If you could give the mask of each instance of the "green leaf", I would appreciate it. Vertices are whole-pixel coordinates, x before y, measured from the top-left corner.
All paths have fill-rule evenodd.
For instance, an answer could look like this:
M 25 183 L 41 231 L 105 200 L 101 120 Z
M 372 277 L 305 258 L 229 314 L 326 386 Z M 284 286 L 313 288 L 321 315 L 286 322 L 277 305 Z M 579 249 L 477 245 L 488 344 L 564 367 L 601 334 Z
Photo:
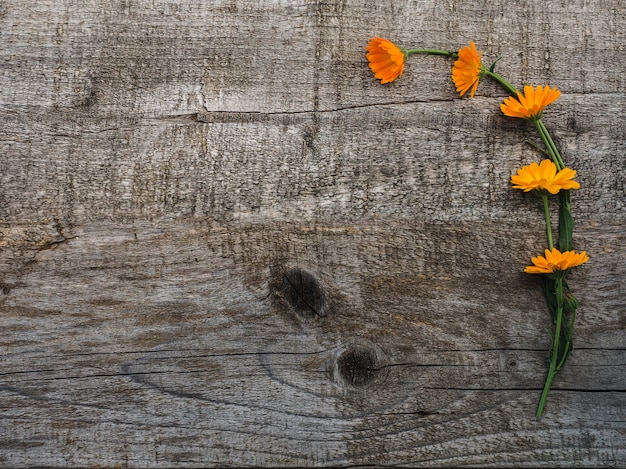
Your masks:
M 552 343 L 550 353 L 556 355 L 555 363 L 558 365 L 556 371 L 560 370 L 564 365 L 569 354 L 573 349 L 572 335 L 573 329 L 573 324 L 575 316 L 575 311 L 570 310 L 568 311 L 563 311 L 563 324 L 560 331 L 559 338 L 559 350 L 554 350 L 554 337 L 552 337 Z M 542 287 L 553 321 L 556 322 L 556 317 L 558 309 L 557 288 L 557 280 L 546 275 L 542 277 Z M 566 280 L 562 277 L 562 295 L 571 295 Z
M 573 349 L 573 344 L 571 336 L 571 329 L 567 328 L 563 328 L 561 332 L 561 337 L 559 343 L 559 348 L 557 356 L 557 364 L 556 371 L 562 369 L 566 362 L 566 360 L 569 354 Z
M 489 69 L 490 72 L 493 73 L 494 73 L 495 67 L 498 61 L 499 61 L 503 58 L 501 57 L 499 57 L 492 63 Z
M 571 214 L 570 195 L 568 190 L 564 190 L 559 193 L 560 204 L 559 213 L 559 240 L 558 245 L 561 252 L 573 250 L 573 233 L 574 221 Z
M 552 317 L 554 321 L 556 320 L 557 306 L 558 308 L 557 300 L 555 292 L 555 280 L 546 275 L 542 275 L 542 288 L 545 297 Z

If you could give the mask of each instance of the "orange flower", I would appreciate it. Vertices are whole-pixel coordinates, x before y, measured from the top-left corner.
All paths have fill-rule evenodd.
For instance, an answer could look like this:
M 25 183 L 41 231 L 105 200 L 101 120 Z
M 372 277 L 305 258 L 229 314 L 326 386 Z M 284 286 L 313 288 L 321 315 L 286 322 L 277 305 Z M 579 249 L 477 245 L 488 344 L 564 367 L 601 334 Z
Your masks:
M 510 117 L 516 117 L 534 120 L 539 119 L 544 108 L 553 102 L 559 97 L 561 93 L 556 87 L 551 89 L 549 86 L 543 87 L 540 85 L 535 89 L 529 85 L 525 85 L 523 94 L 518 92 L 517 99 L 513 97 L 509 97 L 499 106 L 504 114 Z
M 549 274 L 559 271 L 564 271 L 585 263 L 589 260 L 587 253 L 584 251 L 580 253 L 576 253 L 575 251 L 566 251 L 562 253 L 557 248 L 552 248 L 552 250 L 545 249 L 545 256 L 539 256 L 531 258 L 531 260 L 534 265 L 525 267 L 524 272 L 526 273 Z
M 374 73 L 375 78 L 381 80 L 381 84 L 385 84 L 393 81 L 401 76 L 404 68 L 406 57 L 406 53 L 404 49 L 385 39 L 378 37 L 371 38 L 366 49 L 368 52 L 366 56 L 369 62 L 369 67 Z
M 564 168 L 557 173 L 556 165 L 550 159 L 545 159 L 539 164 L 534 162 L 519 169 L 516 174 L 511 177 L 511 182 L 516 189 L 522 189 L 526 192 L 535 190 L 540 191 L 546 191 L 556 195 L 560 190 L 579 189 L 581 185 L 572 179 L 576 176 L 576 171 L 569 168 Z
M 456 87 L 456 91 L 462 96 L 471 88 L 470 97 L 474 97 L 475 92 L 481 76 L 482 66 L 481 60 L 482 54 L 476 50 L 475 42 L 471 41 L 469 46 L 463 48 L 458 51 L 458 59 L 454 63 L 452 71 L 452 79 Z

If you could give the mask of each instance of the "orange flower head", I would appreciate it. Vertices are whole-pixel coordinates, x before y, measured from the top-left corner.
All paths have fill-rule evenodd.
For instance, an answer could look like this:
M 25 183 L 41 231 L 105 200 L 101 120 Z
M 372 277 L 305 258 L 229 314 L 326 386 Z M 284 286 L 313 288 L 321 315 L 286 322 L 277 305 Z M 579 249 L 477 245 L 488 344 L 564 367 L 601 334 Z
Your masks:
M 375 78 L 381 80 L 381 84 L 389 83 L 400 77 L 402 74 L 406 59 L 406 54 L 405 50 L 388 40 L 379 37 L 375 37 L 370 39 L 366 49 L 369 52 L 365 55 L 369 62 L 369 67 L 374 73 Z
M 580 265 L 588 261 L 589 258 L 585 250 L 579 254 L 574 251 L 566 251 L 562 253 L 557 248 L 552 248 L 552 250 L 545 249 L 545 256 L 539 256 L 531 258 L 533 265 L 525 267 L 524 272 L 528 273 L 547 274 L 552 274 L 560 271 L 564 271 Z
M 482 67 L 481 59 L 482 53 L 478 52 L 476 48 L 475 44 L 472 40 L 469 46 L 463 48 L 458 51 L 458 60 L 455 61 L 452 70 L 452 79 L 456 87 L 456 91 L 462 96 L 471 88 L 470 97 L 474 97 L 475 92 L 481 77 Z
M 511 97 L 506 98 L 500 106 L 501 111 L 507 116 L 536 120 L 540 118 L 542 112 L 545 107 L 558 99 L 561 93 L 557 88 L 543 87 L 540 85 L 535 88 L 526 84 L 523 94 L 518 92 L 517 98 Z
M 511 177 L 511 182 L 514 189 L 521 189 L 526 192 L 533 191 L 546 191 L 552 194 L 557 194 L 560 190 L 579 189 L 581 185 L 572 179 L 576 176 L 576 171 L 569 168 L 564 168 L 557 173 L 556 165 L 550 159 L 545 159 L 539 164 L 534 162 L 519 169 L 516 174 Z

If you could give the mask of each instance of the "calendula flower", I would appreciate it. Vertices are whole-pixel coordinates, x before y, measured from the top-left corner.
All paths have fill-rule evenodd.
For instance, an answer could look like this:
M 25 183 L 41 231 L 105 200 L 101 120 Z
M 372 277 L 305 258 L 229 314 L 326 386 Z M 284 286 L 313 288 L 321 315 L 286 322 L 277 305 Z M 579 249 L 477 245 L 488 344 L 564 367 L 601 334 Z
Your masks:
M 539 164 L 534 162 L 519 169 L 516 174 L 511 177 L 511 182 L 514 189 L 521 189 L 527 192 L 535 190 L 540 191 L 546 191 L 552 194 L 557 194 L 560 190 L 579 189 L 581 185 L 572 179 L 576 176 L 576 171 L 569 168 L 564 168 L 558 172 L 555 164 L 550 159 L 545 159 Z
M 456 87 L 456 91 L 462 96 L 471 88 L 470 97 L 474 97 L 475 92 L 481 76 L 482 66 L 481 60 L 482 54 L 476 50 L 475 42 L 471 41 L 469 46 L 463 48 L 458 51 L 458 59 L 454 63 L 452 71 L 452 79 Z
M 556 88 L 537 86 L 536 89 L 531 86 L 525 85 L 523 94 L 518 92 L 517 98 L 511 97 L 506 98 L 500 106 L 501 111 L 507 116 L 535 120 L 539 119 L 544 108 L 556 100 L 560 96 L 561 92 Z
M 524 269 L 524 272 L 534 274 L 551 274 L 560 271 L 565 271 L 574 267 L 581 265 L 589 260 L 586 251 L 577 254 L 575 251 L 566 251 L 562 253 L 556 248 L 552 248 L 551 250 L 545 249 L 545 256 L 539 256 L 531 258 L 531 260 L 534 265 L 528 266 Z
M 369 62 L 369 67 L 374 73 L 375 78 L 381 80 L 381 84 L 385 84 L 393 81 L 401 76 L 402 74 L 406 59 L 406 54 L 405 50 L 388 40 L 379 37 L 375 37 L 370 39 L 366 49 L 369 52 L 365 55 Z

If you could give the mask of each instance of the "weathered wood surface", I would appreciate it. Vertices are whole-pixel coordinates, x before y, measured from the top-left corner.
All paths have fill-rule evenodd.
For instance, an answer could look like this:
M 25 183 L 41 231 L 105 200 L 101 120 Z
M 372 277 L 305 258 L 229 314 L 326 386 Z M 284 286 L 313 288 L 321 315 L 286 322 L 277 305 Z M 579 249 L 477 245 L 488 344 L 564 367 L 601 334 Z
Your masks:
M 339 1 L 42 1 L 27 3 L 0 1 L 0 313 L 0 465 L 7 467 L 48 466 L 92 467 L 321 466 L 619 467 L 626 465 L 626 336 L 624 197 L 626 8 L 622 0 Z M 570 280 L 581 301 L 573 355 L 554 383 L 544 419 L 533 417 L 547 367 L 549 317 L 536 279 L 520 272 L 530 256 L 542 252 L 544 235 L 539 207 L 507 183 L 516 168 L 540 157 L 526 142 L 532 129 L 498 114 L 503 92 L 490 82 L 481 83 L 476 99 L 458 99 L 449 78 L 450 62 L 441 58 L 413 57 L 400 81 L 381 87 L 366 68 L 364 45 L 375 34 L 409 45 L 457 49 L 472 39 L 512 82 L 557 85 L 564 93 L 545 118 L 583 187 L 573 195 L 576 248 L 589 251 L 591 258 Z

